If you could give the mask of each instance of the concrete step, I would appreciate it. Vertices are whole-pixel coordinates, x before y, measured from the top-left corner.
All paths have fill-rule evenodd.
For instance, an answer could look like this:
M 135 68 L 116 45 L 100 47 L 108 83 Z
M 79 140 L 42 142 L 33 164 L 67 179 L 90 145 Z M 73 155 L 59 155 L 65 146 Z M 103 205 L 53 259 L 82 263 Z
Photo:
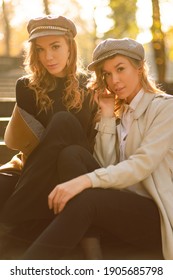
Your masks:
M 3 138 L 4 136 L 5 130 L 10 119 L 10 117 L 0 117 L 0 138 Z
M 8 77 L 1 77 L 0 80 L 0 97 L 15 97 L 15 89 L 16 81 L 16 77 L 12 78 Z
M 8 90 L 9 91 L 4 91 L 0 93 L 0 96 L 4 98 L 9 98 L 10 97 L 15 98 L 15 92 L 11 92 Z
M 15 97 L 0 97 L 0 117 L 10 117 L 12 113 L 15 103 L 16 100 Z
M 15 103 L 15 98 L 2 98 L 1 96 L 0 101 L 0 165 L 1 165 L 7 162 L 11 159 L 13 155 L 14 155 L 19 151 L 14 151 L 8 148 L 5 144 L 3 139 L 5 130 L 13 110 Z
M 4 84 L 3 88 L 1 85 L 0 88 L 0 97 L 15 97 L 15 91 L 13 87 L 8 87 L 10 86 L 6 87 Z
M 16 81 L 16 77 L 12 78 L 6 77 L 0 77 L 0 89 L 2 85 L 3 87 L 5 84 L 8 88 L 8 85 L 10 87 L 14 87 L 15 89 Z

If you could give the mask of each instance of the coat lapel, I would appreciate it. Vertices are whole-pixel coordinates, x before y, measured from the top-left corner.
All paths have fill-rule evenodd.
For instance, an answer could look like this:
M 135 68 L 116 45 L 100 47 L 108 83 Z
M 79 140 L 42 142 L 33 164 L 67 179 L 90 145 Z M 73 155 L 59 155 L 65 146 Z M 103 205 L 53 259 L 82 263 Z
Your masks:
M 156 94 L 150 93 L 145 93 L 141 99 L 135 111 L 134 112 L 134 119 L 132 123 L 131 128 L 127 137 L 126 144 L 126 148 L 125 153 L 127 158 L 136 151 L 136 150 L 139 146 L 142 140 L 142 135 L 141 130 L 143 130 L 144 129 L 140 126 L 139 125 L 139 118 L 142 116 L 149 106 L 154 98 L 155 98 Z

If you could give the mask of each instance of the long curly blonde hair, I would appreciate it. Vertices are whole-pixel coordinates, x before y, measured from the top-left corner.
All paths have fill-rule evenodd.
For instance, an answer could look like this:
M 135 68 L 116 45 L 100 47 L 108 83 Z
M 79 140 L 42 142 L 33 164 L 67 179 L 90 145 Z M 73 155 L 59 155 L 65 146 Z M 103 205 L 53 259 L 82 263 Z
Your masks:
M 145 92 L 152 93 L 163 93 L 163 91 L 158 87 L 154 81 L 149 75 L 149 68 L 145 60 L 137 60 L 126 56 L 126 57 L 133 66 L 134 67 L 141 70 L 141 85 L 143 88 Z M 104 93 L 107 88 L 106 82 L 105 82 L 102 69 L 103 69 L 103 65 L 105 60 L 104 60 L 97 64 L 96 63 L 94 74 L 93 72 L 87 86 L 91 94 L 92 92 L 94 97 L 94 92 L 98 92 L 100 94 Z M 122 111 L 124 106 L 125 100 L 120 99 L 115 94 L 115 106 L 114 108 L 115 116 L 119 117 Z M 113 55 L 111 58 L 115 57 L 117 55 Z
M 41 111 L 45 110 L 46 111 L 52 107 L 52 101 L 47 93 L 55 89 L 56 85 L 56 77 L 50 74 L 43 66 L 39 60 L 37 51 L 36 46 L 35 39 L 29 43 L 29 44 L 25 49 L 25 55 L 24 64 L 25 70 L 27 74 L 26 76 L 29 80 L 28 87 L 34 90 L 36 98 L 37 105 Z M 65 88 L 62 99 L 63 103 L 68 111 L 72 109 L 80 110 L 82 106 L 84 95 L 84 91 L 79 85 L 78 75 L 77 70 L 77 47 L 76 42 L 70 34 L 66 34 L 64 37 L 69 47 L 70 54 L 68 63 L 66 66 L 66 79 Z

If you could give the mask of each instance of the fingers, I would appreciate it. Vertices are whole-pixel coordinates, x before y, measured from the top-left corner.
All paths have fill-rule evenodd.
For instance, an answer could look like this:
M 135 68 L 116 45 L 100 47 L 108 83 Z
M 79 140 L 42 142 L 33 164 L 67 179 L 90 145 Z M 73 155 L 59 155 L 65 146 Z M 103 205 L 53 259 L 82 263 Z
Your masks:
M 55 215 L 56 214 L 57 214 L 63 210 L 68 200 L 67 196 L 63 190 L 58 186 L 57 185 L 49 195 L 48 198 L 48 206 L 50 210 L 53 209 Z
M 59 204 L 55 204 L 54 213 L 55 214 L 57 214 L 61 212 L 64 208 L 67 202 L 68 201 L 64 201 L 64 203 L 61 199 L 61 202 Z
M 104 93 L 99 97 L 104 98 L 115 98 L 115 94 L 111 93 Z
M 52 200 L 54 214 L 57 214 L 61 212 L 64 208 L 66 204 L 68 199 L 67 198 L 66 196 L 62 194 L 61 196 L 60 193 L 61 192 L 57 192 L 53 199 L 53 202 Z
M 59 212 L 59 206 L 60 194 L 58 188 L 59 187 L 55 187 L 51 193 L 49 194 L 48 199 L 48 206 L 50 210 L 53 209 L 55 215 L 56 214 Z
M 48 205 L 49 209 L 52 209 L 53 207 L 53 203 L 55 195 L 56 197 L 57 188 L 55 187 L 49 195 L 48 198 Z
M 53 209 L 54 213 L 56 214 L 63 210 L 68 201 L 71 199 L 83 190 L 88 187 L 91 187 L 91 181 L 89 180 L 87 176 L 83 175 L 84 176 L 81 176 L 66 182 L 58 185 L 52 190 L 48 197 L 48 205 L 49 209 Z

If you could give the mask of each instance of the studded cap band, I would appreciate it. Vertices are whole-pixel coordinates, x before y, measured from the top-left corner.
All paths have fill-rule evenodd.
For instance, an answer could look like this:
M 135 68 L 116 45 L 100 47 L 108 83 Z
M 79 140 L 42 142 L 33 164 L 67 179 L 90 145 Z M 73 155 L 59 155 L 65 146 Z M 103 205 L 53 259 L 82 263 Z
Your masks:
M 35 31 L 40 30 L 55 30 L 67 32 L 70 30 L 65 28 L 54 26 L 39 26 L 37 27 L 30 32 L 30 34 L 33 34 Z

